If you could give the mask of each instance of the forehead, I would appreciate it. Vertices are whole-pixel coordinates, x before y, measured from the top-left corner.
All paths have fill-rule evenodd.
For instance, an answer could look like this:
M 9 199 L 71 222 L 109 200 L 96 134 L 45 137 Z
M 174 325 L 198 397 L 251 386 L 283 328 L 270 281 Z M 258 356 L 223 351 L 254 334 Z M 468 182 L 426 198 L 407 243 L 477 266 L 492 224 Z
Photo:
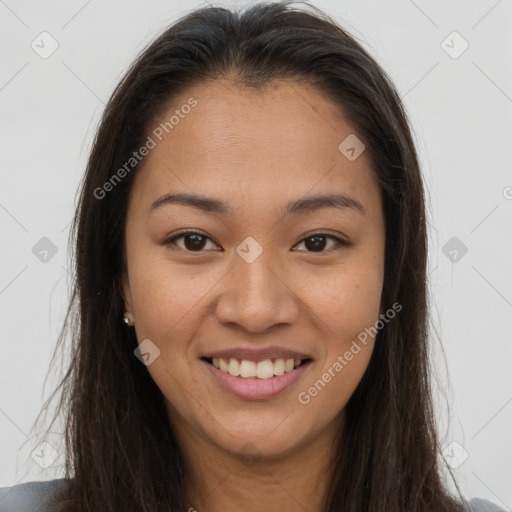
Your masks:
M 155 144 L 139 167 L 132 193 L 135 201 L 144 201 L 148 206 L 164 193 L 178 190 L 192 193 L 218 196 L 231 203 L 267 201 L 269 197 L 283 196 L 284 202 L 311 193 L 324 193 L 338 190 L 348 194 L 365 195 L 377 191 L 367 151 L 351 162 L 337 147 L 348 137 L 354 135 L 354 129 L 343 117 L 339 107 L 309 85 L 286 81 L 275 81 L 261 90 L 248 88 L 223 80 L 191 87 L 173 102 L 147 129 Z M 196 101 L 193 108 L 182 108 Z

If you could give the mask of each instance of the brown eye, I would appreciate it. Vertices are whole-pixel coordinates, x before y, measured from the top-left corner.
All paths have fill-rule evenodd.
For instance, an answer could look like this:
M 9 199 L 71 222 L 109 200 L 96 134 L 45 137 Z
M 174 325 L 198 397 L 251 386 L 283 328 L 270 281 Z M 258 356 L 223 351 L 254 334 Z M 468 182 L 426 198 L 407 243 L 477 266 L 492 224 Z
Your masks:
M 307 252 L 315 252 L 319 253 L 323 252 L 327 252 L 333 248 L 332 246 L 326 250 L 325 249 L 328 244 L 327 242 L 331 240 L 335 242 L 334 248 L 342 246 L 349 246 L 350 244 L 339 238 L 335 236 L 324 233 L 317 233 L 304 238 L 300 243 L 304 243 L 307 249 Z
M 350 246 L 351 244 L 335 236 L 324 233 L 316 233 L 305 238 L 300 242 L 305 244 L 306 248 L 306 252 L 318 253 L 327 252 L 333 249 Z M 202 252 L 208 240 L 214 242 L 207 236 L 201 233 L 192 231 L 185 231 L 177 234 L 164 242 L 165 245 L 173 245 L 177 246 L 181 249 L 190 252 Z M 335 242 L 333 246 L 327 248 L 329 241 Z M 183 240 L 183 246 L 177 243 L 178 240 Z
M 178 247 L 184 250 L 192 252 L 200 252 L 204 249 L 207 240 L 212 240 L 205 235 L 201 233 L 190 231 L 177 234 L 165 242 L 165 244 L 178 245 Z M 181 246 L 175 242 L 182 239 L 184 242 L 184 246 Z

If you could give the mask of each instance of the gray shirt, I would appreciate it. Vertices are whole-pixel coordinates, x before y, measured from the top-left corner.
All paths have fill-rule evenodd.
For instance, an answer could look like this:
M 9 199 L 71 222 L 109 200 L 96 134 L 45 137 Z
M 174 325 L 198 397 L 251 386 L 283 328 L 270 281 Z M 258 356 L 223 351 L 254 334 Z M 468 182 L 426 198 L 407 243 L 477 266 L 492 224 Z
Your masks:
M 50 512 L 47 506 L 54 494 L 62 489 L 66 486 L 66 479 L 55 479 L 50 481 L 42 481 L 22 483 L 15 486 L 0 488 L 0 512 Z M 465 503 L 464 512 L 505 512 L 505 510 L 486 500 L 477 498 L 474 498 Z

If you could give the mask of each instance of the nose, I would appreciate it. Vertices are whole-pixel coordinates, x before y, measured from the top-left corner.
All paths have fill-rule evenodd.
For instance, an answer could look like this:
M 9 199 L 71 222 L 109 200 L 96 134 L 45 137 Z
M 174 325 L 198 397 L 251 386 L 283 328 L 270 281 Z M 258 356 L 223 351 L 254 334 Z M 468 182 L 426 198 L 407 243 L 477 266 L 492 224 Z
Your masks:
M 264 332 L 278 324 L 293 324 L 300 315 L 300 302 L 293 290 L 293 284 L 287 281 L 287 273 L 275 265 L 271 266 L 268 257 L 269 251 L 264 251 L 261 255 L 250 263 L 240 258 L 234 262 L 234 267 L 223 279 L 220 295 L 216 303 L 215 313 L 219 322 L 227 326 L 235 325 L 249 332 Z

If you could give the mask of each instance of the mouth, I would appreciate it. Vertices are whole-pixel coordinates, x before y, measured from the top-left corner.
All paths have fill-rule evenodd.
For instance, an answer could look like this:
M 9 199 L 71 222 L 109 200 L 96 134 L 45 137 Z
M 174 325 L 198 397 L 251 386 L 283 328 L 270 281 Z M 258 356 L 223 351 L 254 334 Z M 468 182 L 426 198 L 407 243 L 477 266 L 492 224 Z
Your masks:
M 263 380 L 274 379 L 284 374 L 293 372 L 296 368 L 307 366 L 313 361 L 311 358 L 297 359 L 285 359 L 281 358 L 267 359 L 262 361 L 242 360 L 234 358 L 219 358 L 201 357 L 200 359 L 204 361 L 218 370 L 231 376 L 243 379 L 254 379 Z
M 269 359 L 257 362 L 245 360 L 240 361 L 233 358 L 228 359 L 201 357 L 201 361 L 208 373 L 219 388 L 240 399 L 252 401 L 259 400 L 266 400 L 278 397 L 286 391 L 294 388 L 313 364 L 313 359 L 309 358 L 295 360 L 291 359 Z

